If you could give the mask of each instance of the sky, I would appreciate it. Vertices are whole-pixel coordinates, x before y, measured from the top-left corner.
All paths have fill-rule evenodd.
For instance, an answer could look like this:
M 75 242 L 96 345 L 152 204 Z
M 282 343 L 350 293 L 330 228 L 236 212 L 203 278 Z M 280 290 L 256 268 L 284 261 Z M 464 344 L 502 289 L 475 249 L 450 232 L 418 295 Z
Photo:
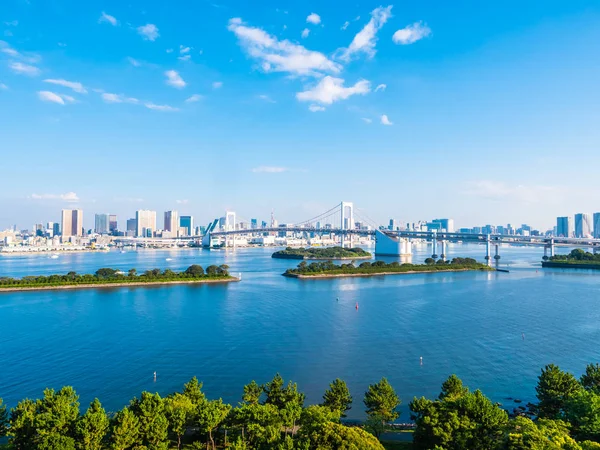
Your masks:
M 554 226 L 556 216 L 600 211 L 600 122 L 600 4 L 595 0 L 468 1 L 448 2 L 443 0 L 388 2 L 194 0 L 144 1 L 1 0 L 0 5 L 0 229 L 59 220 L 61 208 L 82 208 L 86 227 L 93 227 L 93 213 L 117 213 L 121 229 L 137 209 L 178 210 L 180 215 L 191 214 L 202 225 L 232 209 L 241 219 L 269 220 L 272 209 L 279 222 L 301 222 L 347 200 L 378 224 L 452 217 L 458 227 L 488 224 L 527 223 L 544 230 Z

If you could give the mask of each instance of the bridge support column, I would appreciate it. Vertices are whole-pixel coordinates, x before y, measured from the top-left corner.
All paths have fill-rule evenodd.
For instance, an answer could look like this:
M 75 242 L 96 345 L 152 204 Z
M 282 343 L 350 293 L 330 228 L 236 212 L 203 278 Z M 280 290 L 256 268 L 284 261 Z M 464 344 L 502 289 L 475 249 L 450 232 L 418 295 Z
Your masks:
M 447 242 L 444 240 L 442 240 L 441 243 L 441 253 L 440 258 L 443 260 L 447 259 L 446 258 L 446 254 Z
M 546 260 L 548 259 L 548 254 L 547 256 L 548 251 L 548 247 L 546 244 L 544 247 L 544 255 L 543 259 Z
M 486 244 L 486 253 L 485 260 L 488 261 L 491 259 L 491 242 L 490 237 L 491 236 L 487 235 Z
M 553 257 L 555 256 L 555 248 L 554 241 L 553 238 L 550 242 L 550 256 Z
M 499 254 L 499 244 L 495 244 L 495 254 L 494 259 L 497 261 L 501 258 Z
M 432 244 L 432 258 L 435 259 L 438 257 L 437 252 L 437 234 L 435 230 L 433 231 Z

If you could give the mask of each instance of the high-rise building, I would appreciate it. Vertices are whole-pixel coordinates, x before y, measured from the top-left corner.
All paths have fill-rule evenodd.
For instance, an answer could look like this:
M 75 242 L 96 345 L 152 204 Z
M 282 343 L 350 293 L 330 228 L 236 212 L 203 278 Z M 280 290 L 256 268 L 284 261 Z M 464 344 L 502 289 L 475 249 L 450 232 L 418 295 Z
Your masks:
M 135 218 L 130 218 L 132 219 L 128 219 L 126 223 L 126 231 L 129 232 L 133 232 L 133 234 L 136 234 L 137 232 L 137 222 Z
M 193 216 L 181 216 L 179 220 L 179 224 L 180 228 L 185 228 L 187 236 L 192 236 L 195 232 L 193 220 Z
M 257 229 L 258 227 L 258 220 L 256 218 L 252 218 L 254 219 L 251 219 L 251 229 Z
M 177 237 L 177 233 L 179 229 L 180 225 L 178 211 L 166 211 L 164 214 L 164 225 L 163 230 L 171 233 L 172 237 Z
M 79 209 L 71 210 L 63 209 L 62 212 L 62 237 L 81 236 L 83 235 L 83 212 Z
M 109 215 L 107 214 L 95 214 L 95 227 L 94 229 L 95 233 L 100 234 L 108 234 L 109 232 Z
M 267 228 L 267 223 L 266 221 L 262 221 L 261 224 L 261 228 Z
M 156 211 L 146 210 L 137 210 L 136 213 L 136 237 L 152 237 L 156 229 Z
M 56 222 L 53 222 L 52 225 L 52 231 L 53 236 L 59 236 L 60 234 L 60 223 Z
M 593 234 L 594 238 L 600 238 L 600 212 L 598 212 L 593 214 Z
M 388 227 L 389 230 L 394 231 L 397 229 L 396 219 L 390 219 Z
M 592 215 L 585 213 L 579 213 L 575 215 L 575 237 L 580 238 L 589 238 L 592 234 Z
M 117 216 L 113 214 L 109 215 L 109 231 L 112 235 L 113 234 L 118 231 Z
M 557 217 L 557 237 L 564 237 L 569 238 L 573 236 L 573 222 L 571 216 L 567 216 L 563 217 Z

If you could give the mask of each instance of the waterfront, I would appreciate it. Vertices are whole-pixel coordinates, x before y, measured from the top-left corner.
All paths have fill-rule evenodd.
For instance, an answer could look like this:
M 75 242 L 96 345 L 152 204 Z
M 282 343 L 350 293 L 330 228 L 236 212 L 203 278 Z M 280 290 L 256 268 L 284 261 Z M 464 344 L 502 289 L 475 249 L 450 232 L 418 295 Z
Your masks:
M 156 267 L 181 270 L 190 265 L 229 264 L 232 275 L 242 274 L 242 282 L 224 286 L 175 286 L 138 289 L 130 287 L 88 291 L 7 293 L 0 296 L 1 333 L 0 338 L 0 395 L 12 407 L 19 398 L 40 396 L 44 387 L 74 386 L 85 404 L 96 395 L 113 411 L 143 390 L 171 393 L 194 375 L 204 382 L 207 394 L 236 404 L 241 395 L 240 387 L 251 380 L 267 381 L 278 371 L 297 382 L 310 403 L 317 402 L 330 381 L 339 376 L 347 381 L 355 400 L 349 418 L 362 418 L 362 396 L 368 385 L 386 375 L 403 400 L 401 421 L 408 421 L 407 405 L 414 395 L 436 396 L 445 377 L 456 372 L 467 384 L 512 407 L 506 396 L 533 401 L 536 378 L 542 365 L 553 362 L 579 375 L 587 363 L 600 361 L 597 297 L 600 279 L 594 271 L 542 270 L 539 262 L 542 255 L 540 248 L 502 248 L 502 264 L 510 267 L 511 273 L 455 273 L 417 274 L 405 277 L 384 277 L 299 281 L 280 276 L 296 262 L 271 258 L 272 249 L 239 249 L 234 252 L 191 250 L 61 255 L 57 260 L 39 255 L 0 257 L 0 276 L 94 271 L 101 267 L 144 270 Z M 451 245 L 449 255 L 483 258 L 483 246 Z M 413 261 L 420 262 L 429 254 L 423 247 Z M 153 383 L 152 372 L 158 371 L 157 383 Z

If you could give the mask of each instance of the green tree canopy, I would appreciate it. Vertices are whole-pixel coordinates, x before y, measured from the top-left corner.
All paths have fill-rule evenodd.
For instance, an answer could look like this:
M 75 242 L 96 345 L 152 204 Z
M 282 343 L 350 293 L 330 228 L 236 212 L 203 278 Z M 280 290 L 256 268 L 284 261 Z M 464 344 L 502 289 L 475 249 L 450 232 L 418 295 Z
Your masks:
M 168 422 L 165 415 L 164 401 L 158 393 L 153 394 L 148 392 L 143 392 L 140 399 L 134 398 L 131 402 L 129 407 L 131 411 L 139 420 L 139 444 L 145 445 L 150 450 L 166 450 L 168 446 Z
M 197 406 L 192 401 L 190 398 L 183 394 L 177 393 L 169 397 L 165 398 L 164 402 L 165 406 L 165 415 L 168 421 L 170 430 L 177 436 L 178 442 L 178 449 L 181 449 L 181 437 L 185 432 L 188 426 L 195 416 Z
M 218 400 L 206 401 L 198 409 L 197 421 L 200 430 L 208 434 L 213 450 L 216 448 L 213 436 L 213 431 L 219 427 L 224 421 L 228 415 L 231 409 L 231 406 L 223 403 L 221 399 Z
M 304 438 L 307 444 L 305 448 L 324 450 L 385 450 L 376 437 L 357 427 L 347 427 L 338 423 L 330 422 L 326 422 L 317 430 L 309 435 L 308 437 Z
M 559 419 L 564 411 L 565 402 L 574 394 L 581 389 L 581 386 L 573 375 L 562 371 L 557 365 L 549 364 L 543 369 L 538 379 L 538 383 L 536 387 L 537 397 L 539 401 L 538 407 L 539 411 L 539 418 Z
M 109 419 L 99 400 L 96 398 L 90 405 L 86 412 L 78 421 L 76 425 L 77 447 L 80 450 L 101 450 L 103 448 L 103 443 L 109 428 Z
M 586 390 L 593 391 L 598 394 L 600 394 L 600 364 L 596 363 L 597 364 L 588 364 L 586 367 L 585 373 L 581 376 L 580 381 L 581 384 Z
M 340 417 L 346 417 L 346 412 L 351 409 L 352 397 L 346 384 L 342 379 L 336 378 L 330 385 L 328 390 L 324 393 L 322 405 L 340 413 Z
M 564 422 L 545 419 L 541 419 L 535 422 L 528 418 L 524 417 L 517 417 L 511 421 L 505 429 L 503 437 L 496 448 L 500 450 L 557 450 L 561 449 L 568 450 L 580 450 L 581 448 L 569 435 L 568 426 Z
M 9 420 L 8 419 L 8 413 L 6 407 L 7 406 L 3 404 L 3 401 L 1 397 L 0 400 L 0 437 L 3 437 L 7 435 L 8 429 Z
M 401 402 L 395 391 L 386 378 L 382 378 L 380 381 L 369 386 L 368 390 L 365 394 L 364 401 L 367 415 L 372 417 L 375 416 L 381 418 L 383 421 L 392 422 L 398 418 L 399 416 L 397 409 L 400 406 Z
M 100 268 L 102 269 L 98 269 L 95 273 L 96 276 L 100 278 L 107 278 L 115 276 L 118 271 L 116 269 L 106 268 Z
M 568 398 L 565 404 L 565 419 L 571 424 L 574 437 L 579 440 L 590 440 L 600 442 L 600 396 L 594 391 L 580 390 Z
M 259 385 L 253 380 L 250 383 L 244 386 L 244 392 L 242 398 L 243 402 L 247 404 L 258 404 L 263 393 L 263 387 Z
M 202 391 L 203 384 L 194 376 L 189 382 L 184 385 L 183 395 L 189 398 L 192 402 L 194 406 L 198 406 L 205 401 L 205 395 Z
M 127 407 L 118 412 L 111 421 L 111 427 L 110 448 L 113 450 L 126 450 L 138 442 L 140 426 L 139 420 L 131 410 Z
M 194 264 L 188 267 L 185 272 L 187 274 L 196 277 L 204 275 L 204 269 L 199 265 Z

